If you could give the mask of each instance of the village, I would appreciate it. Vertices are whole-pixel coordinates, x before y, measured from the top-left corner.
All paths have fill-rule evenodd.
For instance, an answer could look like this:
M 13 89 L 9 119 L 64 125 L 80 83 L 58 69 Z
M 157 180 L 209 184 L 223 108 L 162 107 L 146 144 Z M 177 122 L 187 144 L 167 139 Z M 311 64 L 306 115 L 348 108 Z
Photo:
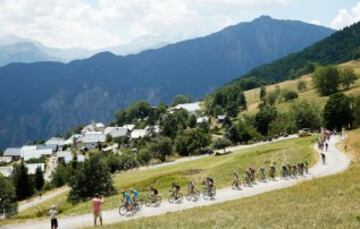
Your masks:
M 144 128 L 139 128 L 134 124 L 130 123 L 122 126 L 106 126 L 104 123 L 92 121 L 91 123 L 83 127 L 80 133 L 73 134 L 69 138 L 65 139 L 61 137 L 51 137 L 42 144 L 25 145 L 20 147 L 12 147 L 6 149 L 0 159 L 0 173 L 6 177 L 10 177 L 13 171 L 13 165 L 23 161 L 27 169 L 28 175 L 32 176 L 36 174 L 36 169 L 40 168 L 44 175 L 45 181 L 50 182 L 52 173 L 56 168 L 59 162 L 67 164 L 72 161 L 75 157 L 78 162 L 83 162 L 89 153 L 96 151 L 100 151 L 103 153 L 113 153 L 122 154 L 122 150 L 136 151 L 138 149 L 132 147 L 131 143 L 148 136 L 153 137 L 162 133 L 159 125 L 148 125 Z M 208 123 L 210 120 L 208 116 L 201 116 L 201 107 L 199 102 L 179 104 L 173 107 L 168 108 L 167 112 L 171 114 L 178 110 L 183 110 L 196 117 L 196 123 L 199 124 L 204 122 Z M 223 122 L 226 116 L 220 114 L 217 118 L 218 123 Z

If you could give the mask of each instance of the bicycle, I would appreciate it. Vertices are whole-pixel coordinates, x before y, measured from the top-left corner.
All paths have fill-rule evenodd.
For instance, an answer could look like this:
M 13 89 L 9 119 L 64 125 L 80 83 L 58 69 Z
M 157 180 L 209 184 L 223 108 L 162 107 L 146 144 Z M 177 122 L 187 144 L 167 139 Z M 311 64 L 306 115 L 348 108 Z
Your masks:
M 120 215 L 124 215 L 128 213 L 129 212 L 135 213 L 141 210 L 142 201 L 138 201 L 132 205 L 129 203 L 126 202 L 128 201 L 124 201 L 123 200 L 124 204 L 120 205 L 119 209 L 119 213 Z
M 216 197 L 216 187 L 214 186 L 211 187 L 209 191 L 209 187 L 205 186 L 203 189 L 203 198 L 206 199 L 210 198 L 213 199 Z
M 200 197 L 200 192 L 197 190 L 192 191 L 194 192 L 188 192 L 186 195 L 186 199 L 189 201 L 197 201 Z
M 184 195 L 180 192 L 176 193 L 172 192 L 171 193 L 168 198 L 169 203 L 180 202 L 182 202 L 183 196 Z
M 152 195 L 148 194 L 147 197 L 146 201 L 145 199 L 145 205 L 148 207 L 150 207 L 153 203 L 155 206 L 159 206 L 161 202 L 161 197 L 157 195 L 155 196 L 156 195 Z

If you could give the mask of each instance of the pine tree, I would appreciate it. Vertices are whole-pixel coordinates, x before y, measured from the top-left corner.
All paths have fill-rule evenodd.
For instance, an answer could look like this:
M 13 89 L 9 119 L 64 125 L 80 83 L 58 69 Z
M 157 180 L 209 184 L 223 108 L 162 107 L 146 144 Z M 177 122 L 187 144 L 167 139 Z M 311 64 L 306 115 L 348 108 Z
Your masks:
M 34 192 L 33 184 L 32 183 L 28 175 L 27 170 L 23 161 L 20 165 L 16 165 L 14 168 L 13 177 L 14 187 L 15 185 L 16 196 L 18 200 L 22 200 L 26 198 L 31 196 Z
M 34 182 L 35 188 L 37 191 L 41 191 L 44 185 L 45 181 L 44 182 L 43 172 L 40 166 L 36 168 L 35 174 L 35 178 Z

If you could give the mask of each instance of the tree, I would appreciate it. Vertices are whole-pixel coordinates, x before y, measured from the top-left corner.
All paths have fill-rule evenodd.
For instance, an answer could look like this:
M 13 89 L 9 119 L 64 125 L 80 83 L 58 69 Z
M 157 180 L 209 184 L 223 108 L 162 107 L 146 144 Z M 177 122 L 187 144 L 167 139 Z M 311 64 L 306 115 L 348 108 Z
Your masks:
M 236 127 L 237 126 L 232 126 L 229 128 L 228 129 L 225 134 L 226 138 L 230 140 L 231 142 L 235 144 L 239 142 L 240 142 L 240 136 Z
M 306 82 L 303 80 L 299 80 L 297 86 L 298 91 L 300 91 L 301 92 L 306 90 L 307 88 Z
M 229 115 L 231 117 L 236 117 L 238 115 L 239 111 L 239 107 L 237 103 L 235 102 L 229 102 L 226 108 L 226 112 L 228 116 Z
M 171 154 L 173 151 L 172 146 L 172 142 L 170 138 L 166 137 L 160 137 L 157 141 L 157 142 L 152 144 L 151 149 L 152 152 L 154 152 L 155 156 L 163 162 L 166 160 L 166 156 L 171 155 Z
M 68 197 L 71 202 L 75 203 L 86 199 L 92 197 L 96 194 L 107 195 L 112 195 L 115 191 L 112 180 L 110 171 L 106 162 L 102 156 L 98 153 L 95 154 L 91 154 L 89 159 L 85 160 L 83 164 L 79 165 L 73 177 L 70 178 L 69 185 L 71 189 Z
M 241 110 L 246 110 L 247 108 L 247 103 L 245 95 L 242 91 L 239 95 L 238 104 L 240 106 Z
M 339 86 L 341 82 L 339 72 L 337 67 L 330 65 L 331 66 L 323 67 L 317 67 L 313 75 L 312 80 L 313 78 L 313 83 L 319 94 L 325 96 L 333 94 L 337 92 L 338 92 Z
M 260 109 L 260 110 L 255 116 L 254 124 L 257 130 L 258 131 L 263 135 L 267 135 L 268 133 L 269 125 L 272 121 L 276 119 L 277 113 L 276 108 L 271 106 L 265 106 Z
M 143 148 L 139 150 L 137 155 L 137 159 L 139 163 L 145 165 L 149 163 L 152 157 L 150 149 L 148 147 L 144 147 L 146 148 Z
M 63 163 L 58 163 L 57 168 L 56 166 L 55 171 L 52 172 L 51 177 L 51 184 L 55 187 L 61 187 L 67 183 L 69 179 L 68 172 L 67 168 L 66 167 Z
M 326 128 L 333 129 L 341 130 L 342 128 L 343 127 L 350 128 L 352 123 L 354 119 L 353 114 L 351 108 L 351 101 L 349 97 L 342 93 L 338 93 L 338 94 L 331 95 L 325 106 L 323 116 L 324 121 Z
M 177 120 L 175 116 L 176 115 L 171 114 L 167 114 L 164 119 L 160 124 L 162 130 L 162 134 L 165 136 L 173 138 L 175 138 L 176 135 L 179 129 L 179 125 Z
M 17 208 L 18 206 L 16 200 L 17 198 L 15 188 L 11 181 L 0 174 L 0 213 L 4 213 L 6 217 L 11 216 L 17 213 Z
M 188 136 L 187 136 L 182 133 L 177 136 L 175 140 L 175 148 L 176 152 L 177 152 L 182 156 L 188 156 L 190 153 L 187 146 L 188 142 Z
M 175 106 L 179 104 L 191 103 L 192 102 L 192 98 L 190 96 L 184 95 L 176 95 L 173 100 L 172 105 L 173 106 Z
M 309 128 L 313 130 L 319 130 L 321 126 L 322 122 L 320 111 L 320 110 L 316 104 L 313 104 L 305 100 L 300 100 L 302 101 L 298 101 L 291 106 L 289 116 L 292 116 L 297 130 L 303 129 L 305 128 Z
M 27 170 L 24 163 L 22 161 L 19 165 L 15 165 L 14 167 L 13 176 L 13 180 L 16 193 L 17 200 L 22 200 L 34 194 L 34 188 L 30 178 L 28 175 Z
M 226 147 L 227 147 L 231 145 L 231 141 L 229 139 L 222 137 L 223 138 L 219 138 L 215 141 L 214 146 L 215 149 L 223 149 L 225 154 L 226 152 Z
M 340 76 L 341 82 L 343 89 L 347 90 L 349 89 L 351 85 L 355 83 L 356 79 L 358 79 L 358 77 L 354 71 L 353 68 L 347 67 L 342 67 L 339 72 Z
M 196 116 L 195 115 L 191 115 L 189 121 L 189 125 L 187 125 L 191 128 L 194 128 L 196 126 L 197 122 Z
M 187 156 L 191 154 L 197 154 L 201 152 L 201 150 L 209 145 L 211 141 L 211 135 L 202 131 L 201 129 L 189 129 L 184 131 L 177 136 L 175 140 L 175 146 L 176 150 L 179 154 L 183 156 Z
M 290 90 L 284 90 L 283 93 L 283 97 L 285 101 L 291 101 L 298 98 L 298 93 L 294 91 Z
M 38 168 L 37 166 L 35 173 L 35 177 L 34 182 L 35 188 L 37 191 L 41 191 L 45 183 L 43 175 L 43 172 L 40 166 Z
M 294 117 L 291 113 L 279 113 L 276 118 L 276 119 L 272 121 L 269 125 L 269 134 L 273 136 L 276 135 L 281 136 L 285 134 L 290 134 L 295 132 L 297 128 L 296 127 Z
M 260 100 L 263 101 L 264 101 L 265 98 L 267 93 L 266 91 L 266 87 L 265 86 L 261 86 L 260 89 Z

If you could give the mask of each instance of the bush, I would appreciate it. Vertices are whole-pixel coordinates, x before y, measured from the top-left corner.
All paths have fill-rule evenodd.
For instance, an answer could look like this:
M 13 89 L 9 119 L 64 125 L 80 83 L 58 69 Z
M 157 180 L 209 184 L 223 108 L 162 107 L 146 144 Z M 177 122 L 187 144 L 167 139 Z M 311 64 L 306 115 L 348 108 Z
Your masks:
M 214 146 L 215 149 L 224 149 L 229 146 L 231 145 L 231 141 L 229 139 L 222 137 L 223 138 L 219 138 L 215 141 Z
M 285 90 L 284 92 L 283 90 L 283 95 L 282 95 L 285 101 L 291 101 L 298 98 L 298 93 L 294 91 L 290 90 Z
M 303 80 L 299 80 L 297 86 L 298 91 L 301 91 L 299 92 L 304 91 L 308 88 L 307 87 L 306 82 Z

